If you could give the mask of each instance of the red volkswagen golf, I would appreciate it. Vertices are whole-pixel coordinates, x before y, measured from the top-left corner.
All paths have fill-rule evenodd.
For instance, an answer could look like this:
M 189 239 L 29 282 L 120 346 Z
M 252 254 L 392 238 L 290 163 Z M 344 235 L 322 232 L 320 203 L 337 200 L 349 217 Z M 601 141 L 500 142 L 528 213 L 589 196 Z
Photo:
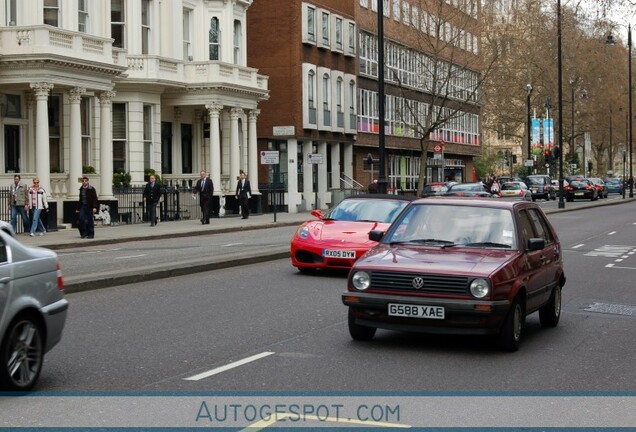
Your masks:
M 556 327 L 561 313 L 561 290 L 565 283 L 561 246 L 555 231 L 539 206 L 532 202 L 483 199 L 441 198 L 415 200 L 405 209 L 388 230 L 374 230 L 369 235 L 369 239 L 380 243 L 354 264 L 348 276 L 348 291 L 341 296 L 349 311 L 349 330 L 353 340 L 372 340 L 377 328 L 394 330 L 454 334 L 497 335 L 501 348 L 510 351 L 517 350 L 522 336 L 526 316 L 538 311 L 541 324 L 546 327 Z

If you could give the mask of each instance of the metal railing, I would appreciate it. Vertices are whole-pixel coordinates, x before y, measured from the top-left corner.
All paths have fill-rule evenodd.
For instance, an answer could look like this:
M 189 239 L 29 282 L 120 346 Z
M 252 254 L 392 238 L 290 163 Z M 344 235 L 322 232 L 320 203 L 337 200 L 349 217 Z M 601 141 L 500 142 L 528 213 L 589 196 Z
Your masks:
M 199 219 L 201 215 L 200 205 L 193 196 L 193 188 L 187 187 L 167 186 L 162 188 L 161 198 L 158 208 L 159 217 L 161 221 L 171 221 L 187 219 Z M 143 196 L 145 186 L 131 186 L 127 187 L 113 187 L 113 194 L 118 202 L 119 221 L 114 221 L 121 223 L 141 223 L 149 221 L 148 209 Z

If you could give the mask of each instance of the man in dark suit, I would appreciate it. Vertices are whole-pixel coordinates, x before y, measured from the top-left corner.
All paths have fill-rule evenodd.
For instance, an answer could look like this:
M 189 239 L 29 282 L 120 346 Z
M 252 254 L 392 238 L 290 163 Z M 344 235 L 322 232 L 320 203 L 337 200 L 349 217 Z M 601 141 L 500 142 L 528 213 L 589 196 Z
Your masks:
M 238 200 L 241 211 L 242 219 L 247 219 L 249 215 L 249 199 L 251 196 L 251 188 L 249 180 L 246 179 L 245 173 L 242 170 L 240 173 L 240 177 L 237 184 L 236 191 L 236 197 Z
M 145 187 L 143 195 L 146 201 L 147 207 L 149 212 L 150 222 L 151 227 L 156 225 L 157 221 L 157 205 L 159 202 L 161 195 L 161 189 L 160 185 L 156 181 L 155 175 L 150 175 L 149 180 Z
M 201 170 L 200 175 L 200 179 L 198 180 L 194 189 L 194 192 L 199 194 L 201 210 L 202 212 L 201 224 L 209 224 L 210 214 L 210 208 L 211 200 L 213 193 L 214 189 L 212 180 L 207 176 L 205 170 Z

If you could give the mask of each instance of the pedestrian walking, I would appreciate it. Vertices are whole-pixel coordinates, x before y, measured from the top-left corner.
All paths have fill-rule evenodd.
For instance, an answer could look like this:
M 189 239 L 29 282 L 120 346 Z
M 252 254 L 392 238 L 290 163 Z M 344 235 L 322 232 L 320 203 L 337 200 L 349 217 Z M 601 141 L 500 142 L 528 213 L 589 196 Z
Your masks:
M 200 220 L 202 224 L 209 224 L 210 214 L 210 210 L 211 198 L 214 192 L 214 188 L 212 180 L 208 177 L 205 170 L 200 170 L 200 178 L 197 182 L 194 189 L 194 194 L 198 193 L 199 197 L 202 216 Z
M 17 232 L 17 216 L 20 214 L 25 233 L 30 231 L 29 217 L 27 216 L 28 202 L 28 188 L 21 180 L 21 176 L 17 174 L 14 177 L 14 181 L 11 186 L 10 190 L 9 203 L 11 210 L 11 222 L 14 232 Z
M 150 225 L 151 227 L 157 225 L 157 204 L 159 203 L 161 195 L 161 189 L 160 185 L 156 182 L 156 178 L 154 175 L 150 175 L 149 180 L 145 187 L 143 195 L 146 201 L 146 205 L 149 211 Z
M 245 172 L 241 170 L 237 185 L 235 194 L 239 204 L 241 213 L 242 219 L 247 219 L 249 216 L 249 200 L 251 197 L 251 187 L 250 182 L 246 178 Z
M 82 179 L 82 185 L 79 190 L 79 207 L 76 211 L 78 214 L 78 227 L 81 238 L 94 238 L 94 215 L 97 213 L 99 205 L 97 194 L 95 188 L 89 184 L 89 177 L 85 176 Z
M 38 235 L 43 236 L 46 231 L 45 227 L 41 219 L 41 215 L 43 211 L 48 211 L 48 207 L 47 194 L 43 187 L 40 187 L 40 181 L 38 177 L 33 178 L 33 184 L 28 191 L 28 201 L 30 209 L 30 235 L 31 237 L 35 236 L 36 231 L 39 231 Z

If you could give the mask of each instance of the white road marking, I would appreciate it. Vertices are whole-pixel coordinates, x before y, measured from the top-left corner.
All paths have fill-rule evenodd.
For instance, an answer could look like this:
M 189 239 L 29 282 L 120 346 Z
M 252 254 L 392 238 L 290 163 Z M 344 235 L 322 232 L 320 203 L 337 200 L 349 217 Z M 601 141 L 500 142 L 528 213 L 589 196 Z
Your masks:
M 574 246 L 570 249 L 576 249 L 584 246 L 584 244 L 580 244 L 578 245 Z
M 130 258 L 143 257 L 147 255 L 145 254 L 142 254 L 138 255 L 127 256 L 117 257 L 112 258 L 114 259 L 126 259 Z
M 616 233 L 616 231 L 611 231 L 613 232 L 609 232 L 608 235 L 612 235 Z
M 274 354 L 274 352 L 264 352 L 259 354 L 234 362 L 228 364 L 196 375 L 184 379 L 184 380 L 197 381 L 220 373 L 243 365 Z
M 229 244 L 221 245 L 221 247 L 229 247 L 234 246 L 243 245 L 243 243 L 231 243 Z
M 362 425 L 377 427 L 406 428 L 411 428 L 411 425 L 374 421 L 366 420 L 368 421 L 347 418 L 331 417 L 324 417 L 302 414 L 302 420 L 315 420 L 321 422 L 328 422 L 349 424 Z M 272 416 L 266 420 L 261 420 L 256 422 L 241 430 L 241 432 L 254 432 L 259 431 L 273 425 L 279 421 L 284 421 L 288 418 L 293 416 L 294 418 L 298 417 L 298 414 L 286 413 L 279 413 L 277 412 L 275 416 Z
M 613 265 L 615 264 L 607 264 L 606 267 L 610 267 L 610 268 L 615 266 Z
M 615 262 L 621 262 L 624 260 L 622 259 L 616 259 Z
M 636 270 L 636 267 L 629 267 L 617 266 L 613 264 L 609 264 L 605 266 L 619 269 L 623 269 Z

